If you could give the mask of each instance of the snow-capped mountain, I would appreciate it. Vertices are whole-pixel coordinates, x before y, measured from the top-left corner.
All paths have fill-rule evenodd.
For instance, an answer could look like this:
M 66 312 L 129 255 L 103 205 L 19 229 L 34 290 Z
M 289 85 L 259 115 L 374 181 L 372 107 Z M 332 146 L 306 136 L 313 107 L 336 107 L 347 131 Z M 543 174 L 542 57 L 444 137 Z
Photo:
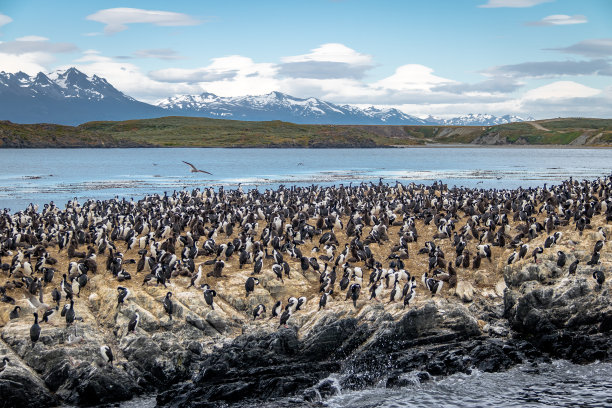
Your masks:
M 490 126 L 514 122 L 532 121 L 536 119 L 529 117 L 525 119 L 515 115 L 496 116 L 487 114 L 474 114 L 470 113 L 470 114 L 448 119 L 442 120 L 441 124 L 448 125 L 471 126 Z
M 0 119 L 5 119 L 20 123 L 49 123 L 68 124 L 72 125 L 95 120 L 118 120 L 149 117 L 163 116 L 164 110 L 136 100 L 124 94 L 115 88 L 103 78 L 94 75 L 90 77 L 75 68 L 71 68 L 64 71 L 57 71 L 47 74 L 41 72 L 34 76 L 30 76 L 22 72 L 14 73 L 0 72 Z
M 222 97 L 206 92 L 200 95 L 179 95 L 159 101 L 156 105 L 173 114 L 182 115 L 244 120 L 280 120 L 299 123 L 337 124 L 388 125 L 461 125 L 488 126 L 526 120 L 516 116 L 505 115 L 500 117 L 484 114 L 473 114 L 447 119 L 436 118 L 431 116 L 424 119 L 410 115 L 393 108 L 384 109 L 373 107 L 364 108 L 348 105 L 338 105 L 315 98 L 301 99 L 279 92 L 272 92 L 268 94 L 256 96 Z
M 264 95 L 233 97 L 222 97 L 209 93 L 204 93 L 200 95 L 182 95 L 164 99 L 156 104 L 174 114 L 244 120 L 280 120 L 298 123 L 336 124 L 426 124 L 424 120 L 406 114 L 396 109 L 380 109 L 372 107 L 363 109 L 348 105 L 338 105 L 315 98 L 299 98 L 279 92 L 273 92 Z
M 442 119 L 431 117 L 423 119 L 405 113 L 397 109 L 372 107 L 362 108 L 350 105 L 340 105 L 314 98 L 299 98 L 279 92 L 256 96 L 222 97 L 206 92 L 199 95 L 182 95 L 170 97 L 153 105 L 138 101 L 118 90 L 106 80 L 96 75 L 88 76 L 74 67 L 63 71 L 56 71 L 48 74 L 40 73 L 32 77 L 22 72 L 14 73 L 0 72 L 0 118 L 20 123 L 52 123 L 74 125 L 89 121 L 139 119 L 173 115 L 259 121 L 276 120 L 306 124 L 404 125 L 476 125 L 485 126 L 524 120 L 518 117 L 506 115 L 501 117 L 491 115 L 473 114 L 450 119 Z

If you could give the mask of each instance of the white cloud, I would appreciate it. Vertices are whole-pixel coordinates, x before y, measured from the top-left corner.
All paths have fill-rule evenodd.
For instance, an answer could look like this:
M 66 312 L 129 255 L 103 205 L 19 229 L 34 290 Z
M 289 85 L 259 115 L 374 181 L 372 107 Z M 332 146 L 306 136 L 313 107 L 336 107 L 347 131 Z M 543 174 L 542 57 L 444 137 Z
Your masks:
M 1 13 L 0 14 L 0 27 L 9 23 L 13 21 L 14 20 L 10 17 Z
M 172 68 L 153 71 L 148 75 L 157 81 L 178 83 L 182 82 L 189 83 L 223 81 L 240 77 L 246 78 L 256 76 L 267 76 L 272 77 L 276 74 L 276 70 L 272 64 L 267 64 L 255 63 L 252 59 L 237 55 L 223 57 L 213 59 L 211 64 L 205 67 L 190 69 Z
M 377 87 L 401 91 L 428 91 L 435 86 L 446 84 L 455 83 L 456 81 L 433 75 L 433 69 L 423 65 L 417 64 L 407 64 L 397 68 L 394 74 L 372 84 L 373 87 Z
M 75 51 L 79 49 L 72 43 L 59 43 L 49 42 L 45 37 L 31 36 L 23 37 L 18 40 L 14 41 L 0 42 L 0 52 L 6 54 L 21 55 L 31 53 L 48 53 L 52 54 L 59 53 L 67 53 Z
M 313 49 L 311 53 L 301 55 L 284 57 L 280 60 L 285 63 L 316 61 L 336 62 L 360 65 L 372 65 L 372 57 L 366 54 L 362 54 L 340 43 L 328 43 L 320 46 L 320 47 Z
M 107 34 L 112 34 L 128 29 L 127 24 L 136 23 L 148 23 L 160 26 L 191 26 L 200 24 L 200 21 L 186 14 L 173 12 L 130 8 L 114 8 L 108 9 L 100 10 L 93 14 L 87 16 L 86 19 L 106 24 L 104 31 Z
M 478 6 L 484 8 L 499 8 L 503 7 L 512 8 L 525 8 L 534 6 L 540 4 L 555 1 L 553 0 L 490 0 L 485 4 Z
M 366 72 L 373 67 L 371 55 L 362 54 L 342 44 L 336 43 L 326 43 L 317 48 L 313 49 L 311 53 L 294 56 L 290 56 L 281 58 L 282 63 L 278 65 L 279 69 L 279 75 L 283 77 L 296 78 L 327 79 L 347 78 L 362 79 Z
M 602 91 L 598 89 L 592 88 L 573 81 L 557 81 L 528 91 L 523 95 L 522 99 L 527 101 L 534 100 L 555 100 L 564 99 L 585 98 L 599 95 Z
M 175 51 L 171 49 L 167 48 L 161 49 L 148 49 L 138 50 L 133 53 L 134 57 L 139 58 L 153 58 L 165 60 L 175 60 L 184 58 Z
M 558 14 L 560 15 L 552 15 L 545 17 L 539 21 L 526 23 L 526 25 L 537 26 L 546 26 L 567 25 L 581 24 L 589 22 L 588 21 L 585 15 L 574 15 L 573 16 Z
M 56 61 L 52 54 L 38 52 L 19 55 L 9 54 L 0 52 L 0 71 L 11 72 L 15 72 L 22 71 L 30 75 L 36 74 L 39 72 L 46 72 L 47 68 L 46 67 Z
M 141 70 L 137 65 L 121 61 L 117 61 L 112 58 L 101 55 L 99 51 L 95 50 L 88 50 L 83 53 L 83 56 L 71 63 L 63 66 L 57 67 L 59 69 L 66 69 L 73 66 L 90 76 L 95 74 L 106 79 L 119 90 L 136 99 L 151 102 L 163 96 L 188 93 L 201 93 L 201 87 L 185 84 L 171 84 L 158 82 L 151 79 L 145 74 Z
M 33 35 L 29 35 L 29 36 L 20 37 L 15 39 L 15 41 L 49 41 L 49 39 L 45 37 Z

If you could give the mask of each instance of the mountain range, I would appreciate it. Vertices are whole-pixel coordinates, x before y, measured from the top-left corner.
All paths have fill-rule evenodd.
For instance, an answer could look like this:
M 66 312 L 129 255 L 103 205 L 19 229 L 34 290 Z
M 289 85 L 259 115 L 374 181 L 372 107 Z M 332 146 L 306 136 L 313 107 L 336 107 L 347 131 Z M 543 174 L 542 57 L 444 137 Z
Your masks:
M 74 125 L 90 121 L 141 119 L 173 115 L 256 121 L 278 120 L 302 124 L 410 125 L 470 125 L 485 126 L 530 120 L 511 115 L 497 116 L 482 114 L 471 114 L 448 119 L 441 119 L 433 117 L 421 118 L 407 114 L 395 108 L 382 109 L 374 107 L 362 108 L 350 105 L 340 105 L 314 98 L 299 98 L 279 92 L 256 96 L 222 97 L 206 92 L 199 95 L 178 95 L 160 101 L 154 105 L 139 101 L 119 91 L 105 79 L 96 75 L 88 76 L 74 67 L 63 71 L 57 71 L 47 74 L 41 72 L 32 77 L 22 72 L 14 73 L 0 72 L 0 119 L 20 123 L 50 123 Z

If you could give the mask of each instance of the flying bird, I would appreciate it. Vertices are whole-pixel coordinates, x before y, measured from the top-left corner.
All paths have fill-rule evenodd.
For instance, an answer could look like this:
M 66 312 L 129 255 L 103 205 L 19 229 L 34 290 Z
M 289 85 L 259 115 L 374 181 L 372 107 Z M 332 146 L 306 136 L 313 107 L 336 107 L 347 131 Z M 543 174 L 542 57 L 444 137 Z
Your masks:
M 192 164 L 188 162 L 184 161 L 183 162 L 191 167 L 191 172 L 194 173 L 200 172 L 205 173 L 211 175 L 213 174 L 210 172 L 198 169 Z

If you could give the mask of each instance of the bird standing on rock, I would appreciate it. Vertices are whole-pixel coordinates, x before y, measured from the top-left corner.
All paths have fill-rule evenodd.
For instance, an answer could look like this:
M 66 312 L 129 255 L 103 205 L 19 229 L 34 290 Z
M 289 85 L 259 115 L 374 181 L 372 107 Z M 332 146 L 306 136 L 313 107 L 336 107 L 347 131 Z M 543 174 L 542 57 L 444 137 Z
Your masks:
M 440 293 L 443 286 L 443 281 L 440 281 L 432 278 L 428 278 L 427 273 L 426 271 L 422 276 L 422 280 L 425 287 L 427 289 L 431 292 L 432 296 L 432 297 L 436 294 Z
M 217 294 L 216 291 L 208 288 L 207 288 L 203 290 L 203 295 L 206 303 L 214 310 L 214 306 L 213 304 L 214 298 Z
M 117 299 L 117 307 L 124 304 L 125 301 L 127 300 L 131 293 L 129 289 L 125 287 L 120 286 L 116 288 L 118 292 Z
M 288 320 L 291 316 L 291 308 L 286 308 L 284 312 L 282 314 L 280 318 L 280 322 L 279 327 L 283 326 L 286 328 L 288 328 L 287 324 Z
M 111 348 L 105 345 L 100 347 L 100 351 L 103 358 L 106 364 L 109 364 L 112 368 L 114 357 Z
M 167 292 L 167 293 L 163 301 L 163 306 L 165 311 L 169 316 L 169 320 L 171 321 L 172 320 L 172 316 L 174 309 L 174 305 L 171 299 L 172 295 L 172 292 Z
M 569 274 L 572 275 L 576 273 L 577 267 L 580 261 L 577 258 L 571 265 L 570 263 L 569 270 Z
M 37 313 L 33 313 L 34 318 L 35 320 L 33 324 L 30 329 L 30 337 L 32 344 L 32 348 L 34 348 L 35 344 L 39 339 L 41 331 L 41 329 L 38 323 L 38 315 Z
M 131 318 L 128 324 L 128 333 L 131 332 L 135 332 L 140 320 L 140 316 L 139 313 L 136 312 Z
M 348 300 L 350 296 L 351 300 L 352 299 L 354 306 L 355 310 L 357 307 L 356 303 L 359 297 L 361 288 L 361 284 L 355 283 L 350 286 L 346 296 L 346 300 Z
M 19 318 L 19 312 L 21 309 L 21 307 L 19 306 L 15 306 L 15 307 L 10 313 L 9 318 L 10 320 Z
M 266 311 L 265 305 L 261 304 L 258 304 L 254 309 L 252 315 L 253 313 L 253 320 L 256 320 L 256 318 L 262 316 Z
M 564 252 L 562 251 L 558 251 L 557 253 L 558 257 L 557 262 L 557 266 L 561 268 L 565 265 L 566 261 L 566 256 Z
M 69 308 L 66 311 L 65 318 L 67 326 L 69 326 L 74 322 L 75 318 L 74 303 L 73 299 L 71 299 Z
M 259 279 L 257 278 L 250 277 L 246 280 L 245 284 L 246 296 L 247 298 L 251 292 L 252 293 L 254 291 L 255 285 L 258 285 L 259 283 Z
M 605 276 L 603 271 L 601 270 L 597 270 L 593 272 L 593 277 L 596 281 L 599 286 L 600 289 L 605 281 Z

